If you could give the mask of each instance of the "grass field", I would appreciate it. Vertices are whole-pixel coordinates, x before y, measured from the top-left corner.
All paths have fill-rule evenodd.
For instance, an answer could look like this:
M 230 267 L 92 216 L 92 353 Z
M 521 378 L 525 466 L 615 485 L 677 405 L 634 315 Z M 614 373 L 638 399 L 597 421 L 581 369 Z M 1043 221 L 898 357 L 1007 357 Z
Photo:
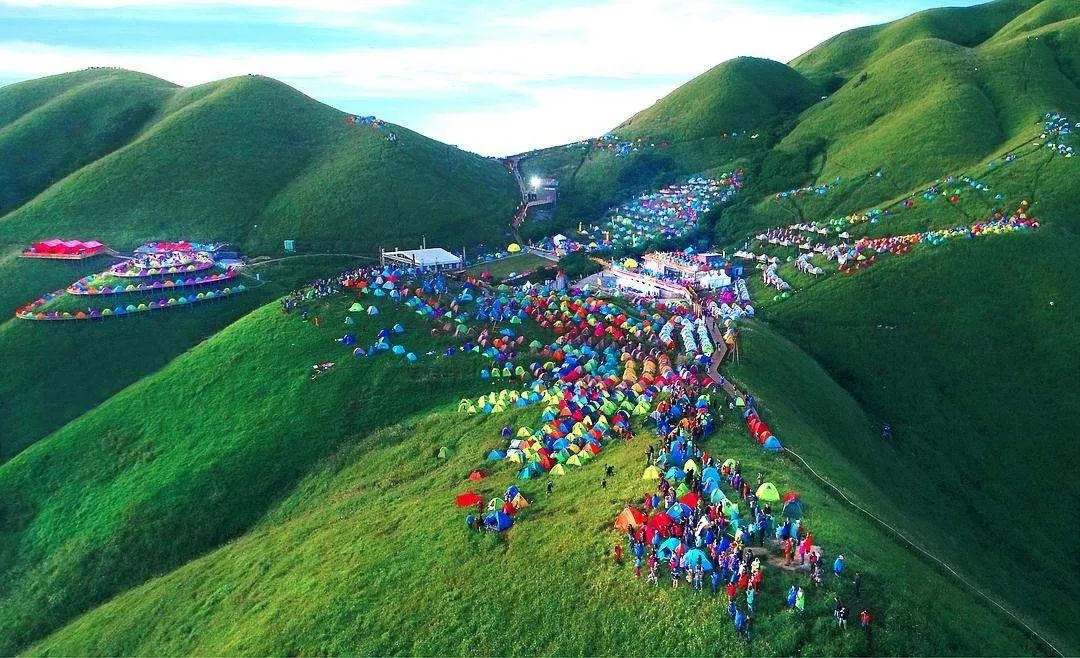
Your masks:
M 459 396 L 483 390 L 469 360 L 405 368 L 390 360 L 356 361 L 332 341 L 348 300 L 340 298 L 318 312 L 326 324 L 320 330 L 267 306 L 24 453 L 0 469 L 3 511 L 16 530 L 2 538 L 6 583 L 0 615 L 6 652 L 27 647 L 30 653 L 467 653 L 633 653 L 645 646 L 660 653 L 895 654 L 1039 653 L 1039 649 L 971 596 L 831 497 L 786 460 L 761 453 L 734 421 L 709 442 L 711 451 L 742 460 L 748 472 L 762 471 L 782 489 L 797 488 L 807 502 L 808 522 L 829 554 L 842 551 L 867 580 L 866 603 L 876 614 L 873 634 L 838 630 L 830 617 L 832 591 L 851 597 L 850 584 L 829 581 L 825 591 L 812 594 L 806 620 L 782 612 L 782 592 L 799 578 L 770 569 L 753 646 L 740 646 L 720 605 L 709 596 L 698 602 L 687 589 L 651 591 L 605 558 L 618 536 L 609 525 L 626 501 L 639 498 L 642 438 L 604 453 L 598 461 L 559 479 L 550 499 L 541 494 L 542 480 L 520 481 L 502 465 L 479 487 L 493 496 L 514 481 L 534 503 L 504 539 L 469 533 L 451 502 L 470 470 L 481 465 L 504 423 L 534 425 L 537 408 L 490 416 L 465 416 L 452 410 Z M 827 452 L 834 423 L 800 405 L 779 401 L 767 411 L 778 430 L 801 433 L 795 444 Z M 419 353 L 428 340 L 410 315 L 397 316 L 387 305 L 379 318 L 359 318 L 359 339 L 397 320 L 407 324 L 406 343 Z M 852 403 L 816 366 L 800 375 L 830 411 Z M 345 360 L 314 382 L 306 376 L 311 363 L 329 358 Z M 601 462 L 614 464 L 618 473 L 607 490 L 600 490 Z M 454 450 L 446 462 L 434 457 L 441 445 Z
M 277 81 L 255 76 L 233 78 L 185 89 L 136 73 L 101 68 L 0 88 L 0 148 L 28 154 L 27 141 L 51 145 L 31 168 L 20 166 L 21 159 L 6 160 L 0 174 L 12 177 L 13 195 L 6 208 L 0 203 L 0 241 L 9 247 L 45 237 L 96 238 L 122 250 L 151 239 L 181 239 L 229 241 L 250 255 L 280 253 L 283 239 L 294 239 L 302 251 L 376 254 L 379 247 L 418 245 L 422 237 L 454 250 L 483 241 L 498 242 L 520 196 L 514 179 L 502 164 L 434 141 L 399 126 L 373 127 L 346 124 L 346 114 L 317 102 Z M 63 112 L 72 115 L 71 128 L 80 140 L 54 128 Z M 99 107 L 97 114 L 79 111 L 85 105 Z
M 514 273 L 522 273 L 555 264 L 553 262 L 530 253 L 521 253 L 491 262 L 478 264 L 468 269 L 474 276 L 483 273 L 490 273 L 493 281 L 499 281 Z
M 150 312 L 98 321 L 53 322 L 28 321 L 6 316 L 0 324 L 0 349 L 16 367 L 0 369 L 0 454 L 0 458 L 8 458 L 151 373 L 252 310 L 306 281 L 358 264 L 354 258 L 301 258 L 258 268 L 264 283 L 241 279 L 251 290 L 234 297 L 184 308 Z M 84 263 L 76 270 L 62 262 L 47 262 L 18 259 L 9 271 L 14 278 L 32 282 L 47 279 L 54 282 L 31 296 L 59 288 L 87 273 L 101 270 L 104 265 Z M 140 297 L 125 294 L 109 298 L 115 300 Z

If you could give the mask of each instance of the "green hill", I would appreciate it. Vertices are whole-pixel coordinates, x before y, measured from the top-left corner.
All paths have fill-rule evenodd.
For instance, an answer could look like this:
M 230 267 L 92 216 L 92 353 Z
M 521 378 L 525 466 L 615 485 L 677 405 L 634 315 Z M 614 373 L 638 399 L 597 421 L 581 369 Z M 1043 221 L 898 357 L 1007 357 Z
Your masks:
M 31 241 L 50 237 L 99 239 L 122 251 L 154 238 L 230 242 L 247 256 L 281 253 L 283 239 L 295 239 L 299 253 L 378 254 L 379 247 L 415 247 L 425 235 L 430 244 L 456 249 L 481 242 L 498 243 L 520 197 L 515 181 L 502 164 L 440 143 L 398 126 L 373 127 L 348 124 L 344 113 L 314 101 L 283 84 L 263 77 L 246 76 L 185 89 L 143 74 L 107 69 L 94 69 L 0 87 L 0 310 L 6 312 L 104 266 L 101 260 L 85 264 L 26 262 L 17 255 Z M 182 320 L 159 318 L 132 326 L 46 327 L 0 322 L 0 350 L 34 367 L 6 369 L 0 377 L 0 394 L 10 402 L 0 405 L 0 458 L 7 457 L 145 375 L 295 282 L 295 272 L 282 272 L 283 287 L 263 290 L 248 300 L 191 311 Z M 312 261 L 317 274 L 334 261 Z M 133 362 L 115 358 L 126 350 Z
M 122 147 L 87 164 L 0 220 L 5 241 L 11 242 L 55 235 L 94 237 L 125 248 L 144 240 L 174 236 L 230 241 L 251 254 L 279 251 L 282 239 L 295 239 L 304 250 L 378 252 L 378 245 L 414 244 L 425 234 L 431 242 L 454 248 L 499 236 L 519 197 L 513 179 L 500 163 L 444 145 L 397 126 L 382 128 L 347 124 L 343 113 L 316 102 L 278 82 L 252 75 L 173 91 L 158 119 Z M 106 104 L 99 88 L 85 91 L 87 99 Z M 386 140 L 394 132 L 398 141 Z
M 75 76 L 57 76 L 13 85 L 0 91 L 0 216 L 20 205 L 69 174 L 129 142 L 149 122 L 175 90 L 174 86 L 156 78 L 126 71 L 94 69 Z
M 968 7 L 945 7 L 926 10 L 890 23 L 859 28 L 839 34 L 793 60 L 790 65 L 809 78 L 829 87 L 836 86 L 853 77 L 876 60 L 912 43 L 926 39 L 936 39 L 950 42 L 963 47 L 975 47 L 988 40 L 1015 20 L 1036 6 L 1065 5 L 1067 0 L 998 0 Z
M 581 219 L 593 219 L 614 202 L 696 173 L 719 168 L 763 152 L 790 129 L 790 123 L 797 114 L 817 100 L 821 93 L 795 70 L 771 60 L 743 57 L 724 62 L 672 92 L 650 107 L 636 114 L 612 131 L 618 140 L 629 142 L 642 141 L 639 148 L 624 156 L 609 150 L 577 145 L 544 151 L 522 163 L 523 175 L 555 176 L 559 181 L 559 198 L 556 217 L 557 226 L 567 226 Z M 550 229 L 550 225 L 526 226 L 524 231 Z
M 316 380 L 308 378 L 311 364 L 348 353 L 332 342 L 350 299 L 338 296 L 317 308 L 326 325 L 321 330 L 279 313 L 275 304 L 259 310 L 0 467 L 1 538 L 0 651 L 39 653 L 482 653 L 631 653 L 644 642 L 666 653 L 743 653 L 718 602 L 710 597 L 695 605 L 687 589 L 648 591 L 625 570 L 616 571 L 605 557 L 617 536 L 610 521 L 628 500 L 639 497 L 642 439 L 608 449 L 601 460 L 617 468 L 608 490 L 600 489 L 601 463 L 592 463 L 558 481 L 554 495 L 545 498 L 542 481 L 519 481 L 510 465 L 499 465 L 478 490 L 491 495 L 518 481 L 533 504 L 505 539 L 468 533 L 452 501 L 506 423 L 532 424 L 540 411 L 534 408 L 487 416 L 465 416 L 452 410 L 456 398 L 490 389 L 474 376 L 480 361 L 461 356 L 402 368 L 396 360 L 344 361 Z M 850 594 L 850 585 L 831 581 L 813 596 L 805 621 L 782 611 L 789 576 L 771 568 L 752 653 L 906 654 L 1037 653 L 1023 633 L 836 499 L 788 461 L 763 454 L 732 421 L 710 441 L 710 449 L 803 494 L 818 543 L 846 554 L 870 582 L 865 601 L 877 613 L 874 634 L 837 630 L 830 616 L 831 592 Z M 807 405 L 796 397 L 768 409 L 779 431 L 790 432 L 798 449 L 837 458 L 831 469 L 843 470 L 845 461 L 826 438 L 836 427 L 835 409 L 850 413 L 855 404 L 815 366 L 798 366 Z M 358 318 L 358 336 L 401 321 L 410 349 L 436 348 L 417 316 L 383 307 L 383 316 Z M 877 505 L 886 499 L 853 471 L 844 482 Z M 448 461 L 433 456 L 443 444 L 454 452 Z M 672 633 L 690 622 L 692 631 Z

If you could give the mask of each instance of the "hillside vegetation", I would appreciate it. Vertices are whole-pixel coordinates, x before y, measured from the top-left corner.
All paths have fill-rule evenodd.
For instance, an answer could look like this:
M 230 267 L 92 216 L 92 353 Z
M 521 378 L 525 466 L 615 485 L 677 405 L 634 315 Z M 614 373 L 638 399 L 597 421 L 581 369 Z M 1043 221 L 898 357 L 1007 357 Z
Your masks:
M 742 460 L 747 472 L 762 471 L 781 488 L 801 491 L 817 541 L 856 563 L 869 584 L 864 601 L 877 612 L 874 633 L 841 632 L 830 617 L 831 591 L 851 596 L 849 584 L 831 581 L 812 600 L 805 620 L 783 612 L 781 600 L 792 576 L 771 567 L 753 645 L 739 645 L 717 598 L 699 600 L 687 589 L 650 591 L 605 557 L 618 537 L 610 522 L 627 501 L 640 497 L 643 438 L 606 449 L 601 459 L 557 480 L 555 493 L 546 497 L 541 480 L 517 481 L 516 470 L 500 463 L 478 488 L 489 498 L 516 481 L 533 503 L 506 537 L 469 533 L 452 501 L 470 470 L 482 465 L 503 424 L 533 424 L 538 408 L 469 417 L 452 410 L 457 397 L 486 390 L 468 356 L 405 368 L 396 360 L 346 360 L 312 382 L 309 364 L 344 354 L 331 340 L 350 300 L 340 296 L 315 307 L 328 326 L 317 329 L 268 305 L 0 468 L 0 502 L 9 527 L 0 544 L 6 566 L 0 615 L 6 652 L 55 653 L 483 653 L 632 653 L 643 644 L 665 653 L 1031 653 L 1037 651 L 1022 633 L 843 505 L 782 458 L 764 455 L 736 421 L 728 424 L 708 443 L 712 452 Z M 800 437 L 793 444 L 829 452 L 831 424 L 801 406 L 776 405 L 777 429 Z M 379 318 L 359 317 L 356 332 L 363 337 L 395 321 L 404 323 L 410 349 L 428 346 L 422 323 L 387 306 Z M 849 408 L 851 400 L 814 366 L 798 372 L 827 408 Z M 599 487 L 603 461 L 617 468 L 607 491 Z M 434 456 L 441 445 L 453 451 L 446 461 Z M 588 624 L 567 623 L 570 617 L 593 620 Z
M 379 246 L 412 246 L 425 235 L 431 242 L 453 248 L 499 237 L 519 198 L 512 175 L 500 163 L 444 145 L 397 126 L 374 127 L 348 124 L 344 113 L 314 101 L 280 82 L 249 75 L 182 90 L 159 80 L 126 72 L 90 71 L 49 79 L 49 90 L 71 88 L 31 110 L 46 93 L 31 83 L 0 88 L 0 108 L 13 119 L 0 131 L 0 147 L 29 158 L 28 142 L 53 144 L 29 169 L 12 159 L 10 176 L 21 176 L 7 201 L 9 214 L 0 219 L 0 239 L 9 246 L 51 236 L 97 238 L 124 250 L 149 239 L 179 238 L 228 241 L 251 254 L 279 252 L 283 239 L 295 239 L 303 250 L 377 254 Z M 96 107 L 98 112 L 79 113 L 83 105 Z

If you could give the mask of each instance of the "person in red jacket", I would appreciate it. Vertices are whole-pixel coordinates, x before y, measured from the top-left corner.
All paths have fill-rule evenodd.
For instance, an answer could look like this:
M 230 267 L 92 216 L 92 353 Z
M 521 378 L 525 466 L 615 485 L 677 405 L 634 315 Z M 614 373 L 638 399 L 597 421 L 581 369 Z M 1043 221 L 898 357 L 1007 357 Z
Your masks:
M 860 625 L 864 630 L 869 630 L 871 619 L 869 612 L 864 608 L 859 615 L 859 619 Z
M 734 583 L 729 582 L 726 587 L 726 591 L 729 601 L 734 600 L 735 596 L 737 595 L 737 591 L 736 587 Z
M 621 544 L 616 544 L 614 547 L 614 560 L 618 565 L 622 565 L 622 548 Z

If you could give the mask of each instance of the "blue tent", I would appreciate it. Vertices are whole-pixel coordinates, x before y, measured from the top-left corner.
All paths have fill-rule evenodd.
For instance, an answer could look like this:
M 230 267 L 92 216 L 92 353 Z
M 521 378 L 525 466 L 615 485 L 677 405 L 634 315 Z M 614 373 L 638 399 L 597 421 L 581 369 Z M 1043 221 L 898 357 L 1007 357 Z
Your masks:
M 681 541 L 674 537 L 669 537 L 661 543 L 658 549 L 658 554 L 660 557 L 667 558 L 681 546 Z
M 681 503 L 675 502 L 667 511 L 668 515 L 675 520 L 679 520 L 690 511 L 688 507 Z
M 405 330 L 403 326 L 399 323 L 394 325 L 393 328 L 394 333 L 404 333 Z
M 492 461 L 497 461 L 505 458 L 506 456 L 505 452 L 497 450 L 491 450 L 487 456 L 487 460 Z
M 697 567 L 700 561 L 701 567 L 706 571 L 710 571 L 714 568 L 711 562 L 710 562 L 706 553 L 700 549 L 695 548 L 688 551 L 682 558 L 680 563 L 682 567 Z
M 501 511 L 492 512 L 484 516 L 484 524 L 488 527 L 500 531 L 508 529 L 512 526 L 513 520 L 511 517 L 500 510 Z
M 703 470 L 701 474 L 701 479 L 704 481 L 714 481 L 718 484 L 723 480 L 718 470 L 714 467 L 710 467 Z
M 665 478 L 669 480 L 683 480 L 685 476 L 684 472 L 680 468 L 674 467 L 669 468 L 665 474 Z
M 772 452 L 779 452 L 782 448 L 780 441 L 774 436 L 770 436 L 763 445 L 763 448 Z

